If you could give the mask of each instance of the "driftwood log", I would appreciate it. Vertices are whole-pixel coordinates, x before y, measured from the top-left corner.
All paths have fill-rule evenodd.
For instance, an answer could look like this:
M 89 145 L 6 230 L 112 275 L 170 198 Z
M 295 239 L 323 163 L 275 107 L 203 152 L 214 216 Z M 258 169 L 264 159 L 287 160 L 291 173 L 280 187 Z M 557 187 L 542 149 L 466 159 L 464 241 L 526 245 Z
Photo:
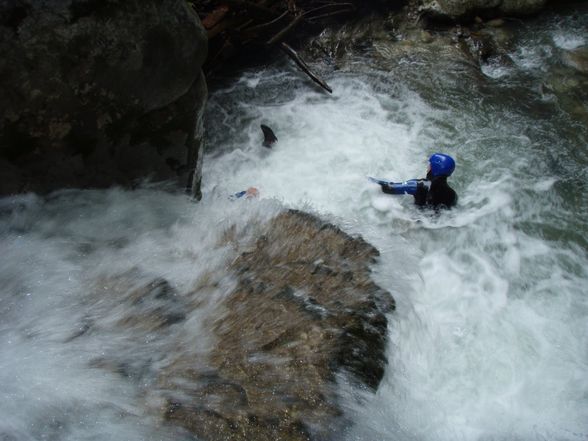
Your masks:
M 334 17 L 338 17 L 356 12 L 356 4 L 347 0 L 202 0 L 190 2 L 200 17 L 209 37 L 209 56 L 204 68 L 208 78 L 212 78 L 230 59 L 240 54 L 249 53 L 260 55 L 273 53 L 273 49 L 279 49 L 295 62 L 298 67 L 316 83 L 331 94 L 333 90 L 315 73 L 292 47 L 291 40 L 296 39 L 307 29 L 325 24 Z

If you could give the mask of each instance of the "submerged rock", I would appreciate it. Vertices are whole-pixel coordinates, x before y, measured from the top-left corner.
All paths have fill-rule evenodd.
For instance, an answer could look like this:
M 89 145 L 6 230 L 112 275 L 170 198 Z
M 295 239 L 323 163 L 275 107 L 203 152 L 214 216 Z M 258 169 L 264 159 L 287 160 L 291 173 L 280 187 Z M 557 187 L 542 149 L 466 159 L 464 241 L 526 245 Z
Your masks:
M 0 3 L 0 106 L 2 110 L 0 121 L 0 195 L 22 191 L 46 192 L 59 187 L 104 187 L 115 183 L 128 184 L 139 178 L 167 179 L 174 176 L 185 186 L 189 172 L 197 168 L 199 126 L 206 96 L 206 86 L 201 68 L 207 53 L 207 38 L 198 18 L 185 1 L 180 0 L 140 1 L 51 0 L 42 2 L 30 0 L 7 0 Z

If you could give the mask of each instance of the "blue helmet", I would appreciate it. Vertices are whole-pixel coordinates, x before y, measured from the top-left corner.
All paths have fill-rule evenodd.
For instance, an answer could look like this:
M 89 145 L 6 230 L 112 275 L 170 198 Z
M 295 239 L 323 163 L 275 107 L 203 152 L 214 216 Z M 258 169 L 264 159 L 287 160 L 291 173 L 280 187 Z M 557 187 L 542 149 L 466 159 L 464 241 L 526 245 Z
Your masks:
M 453 172 L 455 168 L 455 163 L 454 159 L 450 156 L 445 154 L 440 153 L 436 153 L 431 155 L 429 159 L 431 174 L 432 177 L 445 176 L 450 176 Z

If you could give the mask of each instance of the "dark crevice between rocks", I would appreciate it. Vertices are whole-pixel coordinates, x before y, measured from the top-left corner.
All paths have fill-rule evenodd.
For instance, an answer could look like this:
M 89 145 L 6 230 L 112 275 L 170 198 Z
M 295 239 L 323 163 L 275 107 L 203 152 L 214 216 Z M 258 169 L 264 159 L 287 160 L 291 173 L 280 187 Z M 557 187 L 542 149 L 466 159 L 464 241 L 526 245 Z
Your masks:
M 312 38 L 319 34 L 327 27 L 336 27 L 355 19 L 375 13 L 383 14 L 401 9 L 408 0 L 333 0 L 328 2 L 317 0 L 278 1 L 274 0 L 257 1 L 248 1 L 232 0 L 222 4 L 205 0 L 191 0 L 191 4 L 200 17 L 209 35 L 209 56 L 203 68 L 209 83 L 218 88 L 244 69 L 261 66 L 274 62 L 284 54 L 279 44 L 283 42 L 297 49 L 305 47 Z

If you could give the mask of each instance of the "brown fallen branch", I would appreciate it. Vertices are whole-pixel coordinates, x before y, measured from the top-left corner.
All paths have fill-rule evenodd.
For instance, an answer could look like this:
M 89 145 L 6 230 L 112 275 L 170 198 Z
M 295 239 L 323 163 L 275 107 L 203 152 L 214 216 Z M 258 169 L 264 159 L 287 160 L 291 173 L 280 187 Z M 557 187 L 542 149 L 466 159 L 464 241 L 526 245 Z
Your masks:
M 332 89 L 319 77 L 311 71 L 309 67 L 291 47 L 284 42 L 290 37 L 298 32 L 303 23 L 315 23 L 324 17 L 350 12 L 353 7 L 351 0 L 203 0 L 199 2 L 192 2 L 195 9 L 200 5 L 199 13 L 207 30 L 210 44 L 210 52 L 205 69 L 207 74 L 211 74 L 235 54 L 249 50 L 260 50 L 259 44 L 265 41 L 265 49 L 280 44 L 283 52 L 296 63 L 299 68 L 323 89 L 332 94 Z
M 311 71 L 307 64 L 302 60 L 295 50 L 285 43 L 283 41 L 280 45 L 282 49 L 310 78 L 324 89 L 330 93 L 332 93 L 331 87 L 319 77 Z

